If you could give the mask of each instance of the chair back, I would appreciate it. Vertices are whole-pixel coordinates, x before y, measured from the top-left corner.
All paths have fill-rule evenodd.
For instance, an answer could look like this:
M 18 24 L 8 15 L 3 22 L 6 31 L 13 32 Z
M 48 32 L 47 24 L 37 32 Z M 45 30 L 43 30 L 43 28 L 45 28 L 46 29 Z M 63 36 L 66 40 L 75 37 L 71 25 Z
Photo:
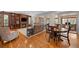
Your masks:
M 50 31 L 49 24 L 46 24 L 46 33 L 50 33 L 48 32 Z
M 70 27 L 70 25 L 67 32 L 67 37 L 69 37 Z

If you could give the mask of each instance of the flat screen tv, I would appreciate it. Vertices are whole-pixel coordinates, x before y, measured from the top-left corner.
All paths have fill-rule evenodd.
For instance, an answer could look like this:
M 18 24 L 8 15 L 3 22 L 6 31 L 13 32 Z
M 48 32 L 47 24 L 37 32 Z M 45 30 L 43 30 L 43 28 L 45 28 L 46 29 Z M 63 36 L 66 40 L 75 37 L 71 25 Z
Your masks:
M 21 20 L 22 22 L 26 22 L 27 20 L 27 18 L 22 18 Z

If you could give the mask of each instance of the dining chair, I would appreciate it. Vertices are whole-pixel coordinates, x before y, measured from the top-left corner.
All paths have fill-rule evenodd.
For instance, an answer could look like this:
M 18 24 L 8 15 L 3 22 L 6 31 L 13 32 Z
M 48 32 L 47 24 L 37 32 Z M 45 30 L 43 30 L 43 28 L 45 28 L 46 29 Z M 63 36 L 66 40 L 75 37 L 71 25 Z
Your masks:
M 52 26 L 50 31 L 49 34 L 49 43 L 51 38 L 52 39 L 55 41 L 56 41 L 57 37 L 55 30 L 54 32 L 54 27 Z
M 51 28 L 48 23 L 47 25 L 46 23 L 46 30 L 45 37 L 47 41 L 47 37 L 50 37 Z M 47 34 L 48 34 L 48 35 L 47 36 Z M 49 40 L 48 39 L 48 41 L 49 41 Z
M 53 30 L 50 26 L 49 37 L 48 42 L 50 42 L 50 40 L 53 36 Z
M 63 39 L 60 37 L 66 38 L 68 42 L 69 46 L 70 45 L 69 34 L 70 28 L 68 28 L 66 33 L 62 32 L 64 33 L 59 33 L 58 37 L 59 35 L 59 39 Z
M 46 24 L 46 33 L 49 33 L 50 29 L 49 28 L 49 24 Z

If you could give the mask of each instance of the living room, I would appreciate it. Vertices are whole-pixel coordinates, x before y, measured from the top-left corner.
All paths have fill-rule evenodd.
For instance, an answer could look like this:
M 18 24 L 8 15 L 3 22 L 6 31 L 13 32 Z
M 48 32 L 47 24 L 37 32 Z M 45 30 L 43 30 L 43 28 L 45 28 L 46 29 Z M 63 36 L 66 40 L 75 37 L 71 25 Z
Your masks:
M 79 41 L 79 10 L 78 6 L 79 4 L 79 0 L 1 0 L 0 3 L 0 58 L 3 59 L 12 59 L 10 58 L 17 59 L 65 59 L 79 59 Z
M 42 48 L 46 47 L 44 48 L 49 47 L 47 48 L 52 47 L 50 48 L 61 47 L 59 48 L 63 47 L 77 47 L 77 41 L 76 43 L 77 39 L 77 32 L 78 30 L 76 29 L 77 25 L 76 21 L 77 23 L 78 13 L 79 12 L 71 11 L 73 12 L 69 11 L 65 12 L 67 11 L 13 11 L 15 12 L 11 11 L 6 12 L 8 11 L 3 11 L 1 12 L 0 13 L 0 27 L 1 27 L 3 28 L 0 28 L 1 36 L 1 42 L 0 40 L 1 47 L 7 47 L 8 49 L 8 47 L 12 48 L 10 47 L 15 48 L 15 47 L 18 48 L 24 48 L 29 47 L 29 48 L 33 47 L 31 48 L 37 47 L 38 49 L 38 47 Z M 60 46 L 56 46 L 52 41 L 50 42 L 48 42 L 48 35 L 45 37 L 46 24 L 50 23 L 50 27 L 52 25 L 62 25 L 60 24 L 65 25 L 66 22 L 71 22 L 72 26 L 71 24 L 72 27 L 70 28 L 72 28 L 70 32 L 74 34 L 70 34 L 75 36 L 74 37 L 74 39 L 72 36 L 71 39 L 73 38 L 73 40 L 71 40 L 71 45 L 72 46 L 69 46 L 68 44 L 64 44 L 64 46 L 62 42 L 62 45 L 61 45 L 58 43 Z M 1 34 L 3 33 L 1 32 L 7 32 L 5 33 Z M 62 27 L 64 27 L 63 25 Z

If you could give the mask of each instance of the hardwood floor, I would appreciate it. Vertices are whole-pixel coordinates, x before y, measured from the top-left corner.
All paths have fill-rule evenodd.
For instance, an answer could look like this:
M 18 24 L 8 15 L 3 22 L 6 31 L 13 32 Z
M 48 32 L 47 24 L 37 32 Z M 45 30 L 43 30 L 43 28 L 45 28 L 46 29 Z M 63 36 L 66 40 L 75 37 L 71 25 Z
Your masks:
M 45 38 L 48 38 L 48 34 L 47 34 L 44 32 L 43 32 L 39 34 L 30 38 L 26 38 L 23 34 L 19 33 L 19 37 L 12 41 L 4 44 L 0 41 L 0 47 L 5 48 L 73 48 L 77 47 L 78 43 L 77 45 L 77 38 L 76 34 L 74 34 L 70 33 L 70 38 L 71 46 L 68 45 L 67 40 L 65 40 L 62 42 L 63 41 L 59 42 L 54 42 L 52 38 L 49 43 L 48 40 Z M 45 37 L 45 35 L 46 35 L 46 36 Z M 57 43 L 57 44 L 56 45 L 56 43 Z
M 79 32 L 77 35 L 77 40 L 78 38 L 77 42 L 78 48 L 79 46 Z

